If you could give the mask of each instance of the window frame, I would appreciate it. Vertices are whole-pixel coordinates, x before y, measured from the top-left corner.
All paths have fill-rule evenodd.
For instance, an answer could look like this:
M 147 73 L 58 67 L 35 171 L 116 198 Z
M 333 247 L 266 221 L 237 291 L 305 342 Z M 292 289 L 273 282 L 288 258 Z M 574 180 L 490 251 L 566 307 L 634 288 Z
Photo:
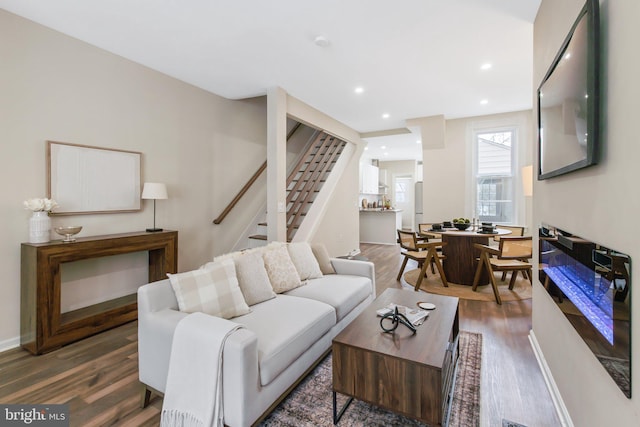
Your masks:
M 518 126 L 492 126 L 473 129 L 472 136 L 473 152 L 472 177 L 472 197 L 473 217 L 480 219 L 478 191 L 479 178 L 502 178 L 506 177 L 510 178 L 510 194 L 509 194 L 511 209 L 511 218 L 501 221 L 491 220 L 491 222 L 498 224 L 515 224 L 518 217 L 518 206 L 517 202 L 518 194 L 517 185 L 516 181 L 518 177 L 517 168 L 517 155 L 519 138 L 518 137 Z M 484 175 L 480 177 L 478 173 L 479 165 L 479 135 L 498 133 L 505 133 L 507 132 L 511 133 L 510 160 L 510 175 Z

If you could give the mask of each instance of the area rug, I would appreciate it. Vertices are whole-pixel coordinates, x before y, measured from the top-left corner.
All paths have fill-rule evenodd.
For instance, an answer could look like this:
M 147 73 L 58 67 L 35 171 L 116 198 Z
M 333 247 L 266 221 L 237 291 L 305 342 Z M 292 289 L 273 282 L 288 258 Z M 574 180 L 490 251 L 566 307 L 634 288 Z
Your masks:
M 448 287 L 443 286 L 438 274 L 432 274 L 429 272 L 428 276 L 422 280 L 421 290 L 430 293 L 442 295 L 453 296 L 463 299 L 482 301 L 490 301 L 495 302 L 495 298 L 491 285 L 478 286 L 476 292 L 473 291 L 471 286 L 455 284 L 450 282 Z M 517 279 L 513 290 L 508 289 L 509 276 L 503 283 L 501 280 L 501 272 L 496 275 L 498 287 L 502 301 L 512 301 L 528 299 L 532 298 L 532 287 L 530 282 L 519 275 Z M 404 280 L 414 287 L 420 272 L 419 268 L 405 273 Z
M 259 426 L 298 427 L 333 426 L 332 397 L 332 360 L 329 354 Z M 460 358 L 458 365 L 449 421 L 449 427 L 478 427 L 480 418 L 480 374 L 482 343 L 482 335 L 461 331 L 459 337 Z M 360 401 L 354 400 L 344 414 L 338 424 L 342 427 L 355 427 L 424 426 L 425 424 Z M 338 404 L 340 408 L 346 400 L 346 396 L 338 395 Z

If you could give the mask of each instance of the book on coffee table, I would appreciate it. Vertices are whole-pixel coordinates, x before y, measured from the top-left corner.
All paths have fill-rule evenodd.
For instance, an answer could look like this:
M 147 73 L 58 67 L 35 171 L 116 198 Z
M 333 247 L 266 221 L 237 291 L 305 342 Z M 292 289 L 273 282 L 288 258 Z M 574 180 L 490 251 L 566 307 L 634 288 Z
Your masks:
M 427 317 L 429 313 L 428 311 L 417 308 L 411 308 L 393 303 L 389 303 L 386 307 L 376 310 L 377 315 L 381 317 L 388 313 L 393 313 L 397 306 L 399 314 L 402 314 L 415 326 L 421 325 Z

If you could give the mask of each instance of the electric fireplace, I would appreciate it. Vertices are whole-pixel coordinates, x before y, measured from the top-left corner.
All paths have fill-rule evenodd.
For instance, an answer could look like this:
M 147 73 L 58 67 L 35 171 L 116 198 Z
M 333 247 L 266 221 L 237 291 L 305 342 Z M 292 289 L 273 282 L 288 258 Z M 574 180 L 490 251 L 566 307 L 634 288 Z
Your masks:
M 630 322 L 631 260 L 628 255 L 615 250 L 579 237 L 553 226 L 543 225 L 539 231 L 539 279 L 545 289 L 578 333 L 627 397 L 631 398 L 631 335 Z

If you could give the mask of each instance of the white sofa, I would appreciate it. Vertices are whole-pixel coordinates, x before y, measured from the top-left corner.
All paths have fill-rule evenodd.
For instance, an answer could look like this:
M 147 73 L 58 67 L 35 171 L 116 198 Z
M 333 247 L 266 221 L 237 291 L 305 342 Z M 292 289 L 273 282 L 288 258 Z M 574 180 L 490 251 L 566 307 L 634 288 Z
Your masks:
M 331 263 L 336 273 L 308 280 L 306 284 L 263 302 L 250 306 L 251 312 L 225 321 L 245 326 L 229 336 L 223 351 L 223 400 L 225 425 L 232 427 L 250 426 L 270 412 L 276 405 L 330 349 L 333 338 L 375 299 L 375 276 L 373 264 L 369 262 L 332 258 Z M 144 388 L 143 407 L 147 404 L 152 392 L 164 393 L 170 361 L 171 348 L 174 331 L 179 321 L 189 314 L 178 311 L 178 303 L 170 281 L 167 279 L 140 287 L 138 293 L 138 312 L 139 378 Z

